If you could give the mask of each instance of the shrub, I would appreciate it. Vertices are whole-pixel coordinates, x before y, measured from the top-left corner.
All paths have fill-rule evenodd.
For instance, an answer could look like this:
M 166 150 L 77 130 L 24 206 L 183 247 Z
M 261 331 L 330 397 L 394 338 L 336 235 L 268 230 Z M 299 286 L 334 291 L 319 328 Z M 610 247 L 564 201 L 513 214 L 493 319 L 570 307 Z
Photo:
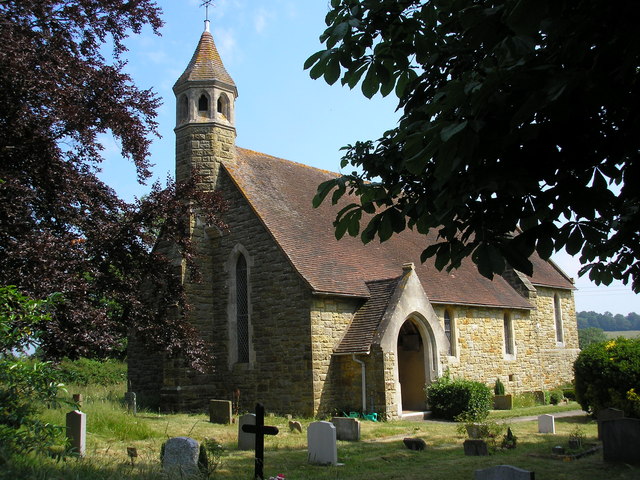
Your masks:
M 576 400 L 576 396 L 574 387 L 568 387 L 562 389 L 563 395 L 566 398 L 571 401 L 575 401 Z
M 533 392 L 523 392 L 523 393 L 516 395 L 513 400 L 513 408 L 525 408 L 532 407 L 538 405 L 536 398 Z
M 36 343 L 40 325 L 48 319 L 46 311 L 49 302 L 30 299 L 22 295 L 14 286 L 0 287 L 0 456 L 9 455 L 18 452 L 42 451 L 53 444 L 62 432 L 61 428 L 40 421 L 36 415 L 46 406 L 55 404 L 59 389 L 62 387 L 56 374 L 49 363 L 36 361 L 14 356 L 13 352 L 27 349 Z
M 563 400 L 564 396 L 563 391 L 559 389 L 554 389 L 549 392 L 549 403 L 553 405 L 557 405 Z
M 486 418 L 492 405 L 492 394 L 489 387 L 479 382 L 461 379 L 452 380 L 447 373 L 426 388 L 427 401 L 435 417 L 453 420 L 457 417 L 464 417 L 465 421 L 480 421 Z
M 102 360 L 104 361 L 82 358 L 73 361 L 65 358 L 58 366 L 61 377 L 65 383 L 73 383 L 79 385 L 112 385 L 120 383 L 126 380 L 127 370 L 127 364 L 121 361 L 112 359 Z
M 494 385 L 494 394 L 497 395 L 505 395 L 505 387 L 502 381 L 498 378 L 497 378 Z
M 577 400 L 585 411 L 595 413 L 604 408 L 611 407 L 621 409 L 629 416 L 640 417 L 640 410 L 635 389 L 640 385 L 640 339 L 629 339 L 621 337 L 604 343 L 597 343 L 590 345 L 579 354 L 574 364 L 575 382 L 575 389 Z

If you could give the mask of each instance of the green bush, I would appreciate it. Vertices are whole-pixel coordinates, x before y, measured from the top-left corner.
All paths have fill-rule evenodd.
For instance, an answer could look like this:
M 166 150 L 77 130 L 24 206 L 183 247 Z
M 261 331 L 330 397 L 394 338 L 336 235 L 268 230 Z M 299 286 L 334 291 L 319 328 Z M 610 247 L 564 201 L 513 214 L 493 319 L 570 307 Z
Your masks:
M 112 385 L 120 383 L 126 380 L 127 374 L 127 364 L 121 361 L 112 359 L 102 360 L 96 360 L 81 358 L 77 360 L 64 359 L 58 366 L 61 377 L 65 383 L 71 383 L 79 385 Z
M 595 413 L 604 408 L 611 407 L 623 410 L 627 416 L 640 417 L 640 400 L 635 389 L 640 385 L 640 339 L 629 339 L 620 337 L 605 343 L 591 344 L 581 352 L 574 363 L 575 383 L 575 389 L 577 400 L 585 411 Z
M 461 379 L 451 380 L 449 375 L 445 374 L 426 388 L 427 400 L 434 417 L 454 420 L 458 417 L 463 418 L 467 421 L 480 421 L 486 418 L 492 406 L 492 393 L 489 387 L 479 382 Z
M 524 392 L 514 396 L 513 401 L 513 408 L 526 408 L 533 407 L 539 404 L 533 392 Z
M 497 378 L 494 385 L 494 394 L 497 395 L 505 395 L 505 387 L 502 381 L 498 378 Z
M 47 301 L 33 300 L 23 295 L 13 286 L 0 286 L 0 458 L 19 452 L 42 451 L 52 445 L 61 434 L 64 429 L 41 421 L 37 415 L 45 406 L 55 405 L 58 393 L 62 386 L 56 372 L 48 362 L 41 362 L 14 356 L 13 352 L 25 350 L 37 343 L 40 325 L 49 318 L 46 312 L 48 305 Z
M 564 396 L 563 391 L 559 389 L 554 389 L 549 392 L 549 403 L 553 405 L 557 405 L 563 400 Z

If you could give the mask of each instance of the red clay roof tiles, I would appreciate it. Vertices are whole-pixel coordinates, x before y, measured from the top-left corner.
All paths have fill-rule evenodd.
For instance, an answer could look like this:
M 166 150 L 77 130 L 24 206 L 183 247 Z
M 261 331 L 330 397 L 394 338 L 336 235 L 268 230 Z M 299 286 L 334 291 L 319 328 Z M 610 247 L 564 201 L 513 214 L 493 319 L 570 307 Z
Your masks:
M 420 253 L 436 236 L 428 237 L 408 229 L 382 243 L 375 240 L 364 246 L 359 238 L 345 236 L 339 241 L 335 240 L 333 222 L 337 209 L 326 200 L 317 210 L 312 207 L 312 199 L 318 185 L 336 174 L 237 147 L 237 161 L 235 166 L 226 166 L 231 177 L 299 273 L 315 292 L 368 298 L 371 294 L 366 282 L 399 277 L 404 263 L 413 262 L 424 289 L 431 302 L 527 309 L 532 308 L 531 304 L 521 296 L 501 277 L 496 277 L 491 281 L 481 276 L 471 261 L 463 262 L 460 268 L 450 273 L 436 270 L 432 259 L 420 264 Z M 569 280 L 550 264 L 537 258 L 533 261 L 537 269 L 532 282 L 563 288 L 573 288 Z

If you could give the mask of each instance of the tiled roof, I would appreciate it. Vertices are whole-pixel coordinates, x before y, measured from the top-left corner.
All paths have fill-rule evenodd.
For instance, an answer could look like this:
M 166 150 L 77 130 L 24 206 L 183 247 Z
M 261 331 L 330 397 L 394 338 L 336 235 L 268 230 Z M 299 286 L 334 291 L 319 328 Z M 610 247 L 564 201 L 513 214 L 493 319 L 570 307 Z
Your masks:
M 337 354 L 368 353 L 383 316 L 387 309 L 390 300 L 396 288 L 401 277 L 391 279 L 371 282 L 367 282 L 367 286 L 370 292 L 370 296 L 366 302 L 358 309 L 347 331 L 340 344 L 335 351 Z
M 382 243 L 375 240 L 364 246 L 360 239 L 346 235 L 339 241 L 335 240 L 333 222 L 337 209 L 327 200 L 317 209 L 312 208 L 312 199 L 319 184 L 331 178 L 335 178 L 336 174 L 245 149 L 237 148 L 237 163 L 226 167 L 231 177 L 296 269 L 315 292 L 354 296 L 368 298 L 371 294 L 366 282 L 395 278 L 401 273 L 403 264 L 413 262 L 416 266 L 415 270 L 431 302 L 529 309 L 533 307 L 501 277 L 497 276 L 491 281 L 481 276 L 471 261 L 464 261 L 460 268 L 449 273 L 436 270 L 432 259 L 420 264 L 420 255 L 423 249 L 435 240 L 435 236 L 427 237 L 408 229 Z M 570 289 L 571 285 L 559 272 L 545 269 L 545 280 Z
M 535 255 L 530 260 L 532 261 L 534 268 L 532 276 L 528 276 L 530 282 L 535 286 L 540 286 L 575 289 L 573 282 L 552 260 L 546 261 L 542 260 L 539 256 Z
M 226 70 L 219 54 L 216 48 L 213 37 L 207 30 L 202 34 L 198 45 L 191 60 L 186 69 L 176 82 L 174 88 L 188 81 L 204 81 L 217 80 L 229 86 L 235 87 L 235 84 L 231 77 Z

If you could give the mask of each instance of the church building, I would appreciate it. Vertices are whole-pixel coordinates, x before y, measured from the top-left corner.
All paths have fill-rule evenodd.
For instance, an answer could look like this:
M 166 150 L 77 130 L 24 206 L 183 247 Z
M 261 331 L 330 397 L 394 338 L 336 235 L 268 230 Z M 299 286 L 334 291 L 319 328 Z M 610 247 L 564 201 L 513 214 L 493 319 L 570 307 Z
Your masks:
M 201 189 L 219 189 L 230 206 L 221 218 L 229 227 L 225 232 L 203 223 L 195 213 L 190 231 L 197 250 L 202 282 L 190 283 L 185 273 L 185 285 L 191 306 L 190 319 L 205 340 L 212 342 L 216 372 L 200 374 L 185 367 L 181 361 L 149 354 L 132 338 L 129 345 L 129 377 L 131 388 L 143 402 L 169 410 L 205 410 L 210 399 L 239 400 L 239 411 L 251 410 L 256 402 L 262 402 L 268 411 L 318 417 L 344 411 L 377 412 L 382 418 L 397 419 L 411 411 L 425 411 L 425 387 L 447 371 L 453 377 L 479 381 L 491 386 L 499 377 L 510 394 L 550 389 L 573 380 L 572 364 L 579 352 L 573 281 L 555 264 L 533 255 L 534 272 L 532 277 L 511 269 L 491 280 L 481 276 L 470 259 L 450 273 L 436 270 L 432 259 L 420 264 L 420 252 L 436 239 L 408 229 L 386 241 L 363 244 L 359 238 L 335 239 L 333 223 L 337 209 L 328 202 L 314 209 L 311 202 L 318 185 L 337 174 L 236 146 L 235 103 L 239 91 L 223 65 L 207 23 L 190 63 L 173 88 L 176 98 L 176 180 L 181 182 L 197 170 Z

